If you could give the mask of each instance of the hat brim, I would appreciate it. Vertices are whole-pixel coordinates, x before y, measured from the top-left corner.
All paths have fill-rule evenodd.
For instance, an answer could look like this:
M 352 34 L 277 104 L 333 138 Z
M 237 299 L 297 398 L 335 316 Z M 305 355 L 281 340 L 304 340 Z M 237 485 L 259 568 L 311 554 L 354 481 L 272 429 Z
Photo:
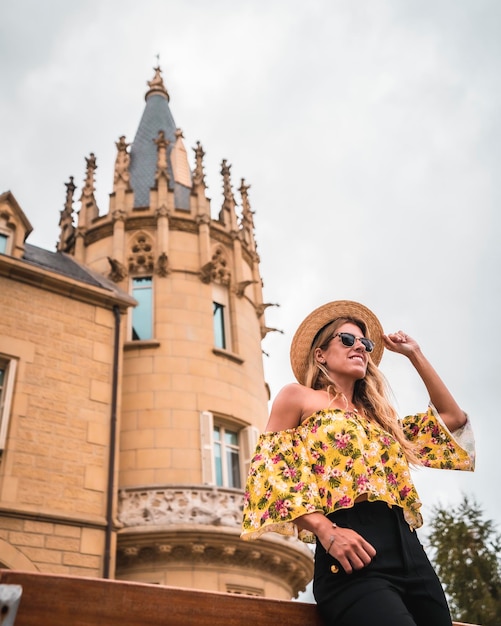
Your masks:
M 323 327 L 336 319 L 344 317 L 359 320 L 365 324 L 367 329 L 367 335 L 375 344 L 374 349 L 370 356 L 372 361 L 376 366 L 380 363 L 384 349 L 382 337 L 384 333 L 382 326 L 375 314 L 365 306 L 357 302 L 346 300 L 340 300 L 328 303 L 316 309 L 305 318 L 298 328 L 292 340 L 290 354 L 292 370 L 299 383 L 304 384 L 305 380 L 309 354 L 314 338 Z

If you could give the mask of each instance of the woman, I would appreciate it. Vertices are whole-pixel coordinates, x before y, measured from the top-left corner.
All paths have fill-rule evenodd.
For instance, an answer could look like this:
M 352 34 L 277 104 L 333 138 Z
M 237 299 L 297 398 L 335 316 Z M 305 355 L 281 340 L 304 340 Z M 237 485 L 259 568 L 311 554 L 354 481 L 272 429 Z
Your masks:
M 350 301 L 335 301 L 316 309 L 300 325 L 291 344 L 291 365 L 298 382 L 284 387 L 274 401 L 266 431 L 261 436 L 250 468 L 245 498 L 242 539 L 256 539 L 268 530 L 288 535 L 298 534 L 302 540 L 316 542 L 313 592 L 326 624 L 340 626 L 450 626 L 452 622 L 442 587 L 424 552 L 414 530 L 422 525 L 419 500 L 409 470 L 410 464 L 440 468 L 474 470 L 473 438 L 467 417 L 412 338 L 401 331 L 385 335 L 377 317 L 363 305 Z M 384 379 L 377 368 L 385 348 L 408 357 L 426 386 L 430 399 L 428 411 L 400 420 L 388 400 Z

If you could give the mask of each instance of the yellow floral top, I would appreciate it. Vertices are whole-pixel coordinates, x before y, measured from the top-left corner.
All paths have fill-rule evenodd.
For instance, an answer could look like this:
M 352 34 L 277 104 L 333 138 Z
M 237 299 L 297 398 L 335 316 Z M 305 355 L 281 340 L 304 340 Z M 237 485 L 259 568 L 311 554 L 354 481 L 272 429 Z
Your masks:
M 317 511 L 327 514 L 342 508 L 352 507 L 356 498 L 365 493 L 370 501 L 380 500 L 402 508 L 406 520 L 412 529 L 422 526 L 421 503 L 413 483 L 407 460 L 399 443 L 380 426 L 358 414 L 337 409 L 328 409 L 316 412 L 295 428 L 277 432 L 261 433 L 250 467 L 244 499 L 242 538 L 246 540 L 256 539 L 266 531 L 274 531 L 286 535 L 297 535 L 297 528 L 293 521 L 300 516 Z M 432 405 L 427 412 L 406 417 L 401 422 L 406 437 L 416 444 L 423 466 L 448 469 L 474 470 L 474 440 L 469 422 L 452 436 Z M 298 538 L 312 543 L 315 537 L 307 531 L 301 531 Z

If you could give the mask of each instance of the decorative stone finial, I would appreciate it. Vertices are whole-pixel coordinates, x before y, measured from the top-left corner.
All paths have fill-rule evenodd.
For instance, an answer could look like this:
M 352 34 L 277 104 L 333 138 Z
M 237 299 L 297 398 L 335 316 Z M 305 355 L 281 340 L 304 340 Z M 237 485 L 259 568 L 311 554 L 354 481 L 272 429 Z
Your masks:
M 115 184 L 122 180 L 126 185 L 129 190 L 130 187 L 130 175 L 129 171 L 130 159 L 130 155 L 127 150 L 130 144 L 125 141 L 125 136 L 121 136 L 118 142 L 114 142 L 117 148 L 117 155 L 115 163 L 114 182 Z
M 197 141 L 196 148 L 192 148 L 195 153 L 195 169 L 193 175 L 193 181 L 195 185 L 203 185 L 205 188 L 205 178 L 204 171 L 203 160 L 205 153 L 201 144 L 200 141 Z
M 241 228 L 243 232 L 244 241 L 252 247 L 255 247 L 254 234 L 254 226 L 253 215 L 254 213 L 251 209 L 248 196 L 248 190 L 251 186 L 245 184 L 245 179 L 242 178 L 239 190 L 242 201 L 242 205 Z
M 166 139 L 164 131 L 160 130 L 158 133 L 157 138 L 152 141 L 157 145 L 157 168 L 155 176 L 155 180 L 158 180 L 161 176 L 165 177 L 168 182 L 169 180 L 168 168 L 167 155 L 167 148 L 170 142 Z
M 235 206 L 235 201 L 232 190 L 231 181 L 231 164 L 227 164 L 226 159 L 222 159 L 221 173 L 223 177 L 223 202 L 222 209 L 220 213 L 220 219 L 224 224 L 226 221 L 224 215 L 225 211 L 232 212 Z
M 152 80 L 147 83 L 150 88 L 145 95 L 145 100 L 147 100 L 150 95 L 161 95 L 167 99 L 167 101 L 170 101 L 170 97 L 166 88 L 164 84 L 163 79 L 161 75 L 161 68 L 158 66 L 154 68 L 155 74 Z
M 57 250 L 66 252 L 70 250 L 74 243 L 75 233 L 75 228 L 73 222 L 73 198 L 76 188 L 73 176 L 70 176 L 69 182 L 65 184 L 67 190 L 66 193 L 66 199 L 64 208 L 60 213 L 60 219 L 59 223 L 60 229 L 60 237 L 57 246 Z
M 85 157 L 86 165 L 86 177 L 82 191 L 82 198 L 89 198 L 93 196 L 95 189 L 94 177 L 94 173 L 97 168 L 96 158 L 94 153 L 90 153 L 89 158 Z

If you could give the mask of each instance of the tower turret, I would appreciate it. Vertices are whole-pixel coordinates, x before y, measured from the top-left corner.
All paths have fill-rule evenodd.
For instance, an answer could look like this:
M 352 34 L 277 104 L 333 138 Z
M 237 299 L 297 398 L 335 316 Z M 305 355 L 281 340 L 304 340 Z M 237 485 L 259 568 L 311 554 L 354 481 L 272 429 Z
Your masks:
M 87 159 L 87 173 L 74 248 L 65 247 L 90 269 L 114 280 L 139 303 L 121 325 L 123 354 L 119 429 L 116 578 L 284 598 L 296 596 L 312 576 L 312 553 L 301 543 L 276 537 L 251 545 L 239 539 L 244 480 L 258 434 L 267 420 L 269 398 L 263 370 L 261 340 L 269 330 L 265 325 L 262 286 L 248 186 L 243 178 L 239 189 L 242 207 L 240 216 L 232 187 L 229 162 L 222 160 L 223 202 L 217 219 L 213 220 L 205 183 L 203 149 L 199 141 L 194 149 L 195 163 L 191 172 L 181 130 L 175 124 L 161 71 L 157 66 L 145 97 L 147 102 L 134 139 L 130 147 L 123 135 L 118 139 L 112 191 L 108 213 L 100 216 L 93 198 L 95 158 Z

